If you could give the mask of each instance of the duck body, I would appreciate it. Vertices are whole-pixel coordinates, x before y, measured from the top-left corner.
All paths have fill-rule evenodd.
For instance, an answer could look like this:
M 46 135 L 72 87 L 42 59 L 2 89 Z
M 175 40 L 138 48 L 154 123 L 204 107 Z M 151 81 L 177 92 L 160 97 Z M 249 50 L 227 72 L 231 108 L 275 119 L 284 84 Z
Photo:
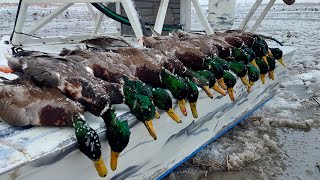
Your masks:
M 48 89 L 44 90 L 30 85 L 12 84 L 0 84 L 0 98 L 2 103 L 0 105 L 0 118 L 4 121 L 10 125 L 15 126 L 25 126 L 29 125 L 36 126 L 72 126 L 72 118 L 73 114 L 78 113 L 83 113 L 83 109 L 81 105 L 67 98 L 58 90 L 52 89 Z

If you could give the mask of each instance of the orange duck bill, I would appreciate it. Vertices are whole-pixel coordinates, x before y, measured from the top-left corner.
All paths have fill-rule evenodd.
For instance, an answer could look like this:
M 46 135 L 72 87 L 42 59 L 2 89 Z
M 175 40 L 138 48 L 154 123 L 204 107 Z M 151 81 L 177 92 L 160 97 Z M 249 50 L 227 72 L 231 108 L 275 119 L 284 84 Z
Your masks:
M 0 66 L 0 72 L 9 73 L 15 72 L 11 69 L 12 68 L 7 67 Z
M 223 78 L 219 78 L 221 79 L 217 79 L 220 86 L 225 90 L 227 89 L 227 87 L 224 82 Z
M 211 88 L 213 89 L 217 92 L 224 96 L 226 96 L 226 94 L 225 90 L 221 89 L 218 84 L 219 83 L 215 83 L 213 87 Z
M 198 118 L 197 107 L 196 108 L 197 102 L 192 102 L 194 103 L 189 102 L 190 107 L 194 118 Z
M 269 75 L 269 79 L 274 80 L 275 79 L 274 75 L 274 71 L 272 70 L 273 71 L 269 71 L 268 74 Z

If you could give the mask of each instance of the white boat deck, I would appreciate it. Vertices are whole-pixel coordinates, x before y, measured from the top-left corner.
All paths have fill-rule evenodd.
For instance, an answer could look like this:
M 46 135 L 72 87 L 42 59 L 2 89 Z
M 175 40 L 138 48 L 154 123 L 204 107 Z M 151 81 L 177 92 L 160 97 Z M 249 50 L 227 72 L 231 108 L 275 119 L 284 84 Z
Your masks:
M 186 118 L 180 113 L 183 122 L 179 124 L 174 123 L 165 113 L 161 112 L 161 118 L 153 122 L 158 138 L 156 141 L 151 138 L 143 124 L 136 120 L 134 116 L 128 112 L 129 109 L 124 105 L 116 105 L 116 112 L 119 118 L 128 120 L 131 131 L 131 138 L 127 147 L 120 156 L 117 171 L 111 172 L 109 162 L 110 149 L 106 141 L 104 124 L 101 118 L 97 118 L 89 113 L 85 113 L 85 117 L 92 128 L 93 128 L 100 134 L 102 143 L 102 155 L 109 171 L 107 179 L 151 179 L 158 178 L 190 157 L 210 142 L 221 135 L 228 129 L 236 124 L 245 118 L 275 95 L 279 83 L 285 76 L 285 68 L 277 64 L 274 81 L 267 79 L 265 86 L 259 82 L 254 85 L 252 91 L 249 95 L 239 79 L 234 89 L 235 89 L 236 102 L 231 102 L 228 96 L 224 97 L 215 93 L 213 99 L 208 99 L 204 92 L 200 92 L 200 96 L 198 102 L 198 109 L 199 119 L 193 119 L 189 108 L 188 110 L 189 114 Z M 0 122 L 0 180 L 5 179 L 76 179 L 100 179 L 97 174 L 90 160 L 82 154 L 76 148 L 76 141 L 73 128 L 39 127 L 12 127 L 4 123 Z M 295 49 L 289 47 L 281 47 L 285 54 L 284 59 L 287 65 L 291 59 Z M 0 56 L 7 52 L 6 47 L 0 47 L 1 52 Z M 173 104 L 177 113 L 178 111 L 177 104 Z M 39 46 L 36 50 L 40 50 L 45 46 Z M 62 49 L 57 46 L 52 50 Z M 0 60 L 3 64 L 3 57 L 0 57 Z M 65 45 L 63 47 L 75 47 Z

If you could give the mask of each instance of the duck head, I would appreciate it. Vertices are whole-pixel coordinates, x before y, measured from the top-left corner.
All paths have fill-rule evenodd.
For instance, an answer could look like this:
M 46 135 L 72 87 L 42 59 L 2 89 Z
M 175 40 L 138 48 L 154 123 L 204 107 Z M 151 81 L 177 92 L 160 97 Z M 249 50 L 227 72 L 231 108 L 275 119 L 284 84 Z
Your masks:
M 250 61 L 251 56 L 245 51 L 243 49 L 239 48 L 233 48 L 232 50 L 232 54 L 231 56 L 235 58 L 236 61 L 243 62 L 244 64 L 248 64 Z
M 227 57 L 226 60 L 222 59 L 218 57 L 214 57 L 213 59 L 212 57 L 212 60 L 218 63 L 219 65 L 220 63 L 220 65 L 223 69 L 227 71 L 228 69 L 229 71 L 229 67 L 227 61 L 228 59 L 229 61 L 230 57 Z
M 187 85 L 182 78 L 169 72 L 168 70 L 164 69 L 162 69 L 160 73 L 160 77 L 162 82 L 166 88 L 170 91 L 174 98 L 176 98 L 178 101 L 179 106 L 182 113 L 186 116 L 187 116 L 187 111 L 185 105 L 185 101 L 188 95 L 188 89 Z
M 283 51 L 281 49 L 277 48 L 269 48 L 271 52 L 273 57 L 279 61 L 284 67 L 285 65 L 283 59 Z
M 211 59 L 206 59 L 203 64 L 205 69 L 208 70 L 213 73 L 216 78 L 217 79 L 219 84 L 223 89 L 227 89 L 227 85 L 226 87 L 223 77 L 224 70 L 222 66 L 217 62 Z
M 98 134 L 88 125 L 81 114 L 76 113 L 73 117 L 73 125 L 75 129 L 75 134 L 77 139 L 78 145 L 79 150 L 84 154 L 90 159 L 91 159 L 100 177 L 105 177 L 107 174 L 107 170 L 103 160 L 101 156 L 101 146 Z
M 198 75 L 199 73 L 199 75 L 204 77 L 209 80 L 209 87 L 210 87 L 216 91 L 224 96 L 226 95 L 226 93 L 223 89 L 222 90 L 219 86 L 213 73 L 207 70 L 201 70 L 196 72 Z
M 200 87 L 204 90 L 208 97 L 212 99 L 213 97 L 212 93 L 210 91 L 209 84 L 209 80 L 206 78 L 187 68 L 186 72 L 187 78 L 191 78 L 189 79 L 196 84 L 196 85 Z
M 274 80 L 274 72 L 276 64 L 275 58 L 273 57 L 271 57 L 267 56 L 267 60 L 269 65 L 269 69 L 268 76 L 269 74 L 269 79 Z
M 125 100 L 125 104 L 130 108 L 131 112 L 135 115 L 138 120 L 144 123 L 147 128 L 150 135 L 156 140 L 157 138 L 155 131 L 152 124 L 152 120 L 155 116 L 156 111 L 154 106 L 150 97 L 137 93 L 136 89 L 129 86 L 124 85 L 123 91 L 124 93 Z
M 188 89 L 188 94 L 187 98 L 189 102 L 192 113 L 194 118 L 198 118 L 197 107 L 196 109 L 197 101 L 197 100 L 199 96 L 199 92 L 197 87 L 195 83 L 193 83 L 190 79 L 186 78 L 185 77 L 185 81 L 187 85 Z
M 224 81 L 227 87 L 227 90 L 230 98 L 233 102 L 235 99 L 233 89 L 233 88 L 236 83 L 236 79 L 230 72 L 226 71 L 224 71 L 223 76 Z
M 257 68 L 258 68 L 258 67 L 255 61 L 256 55 L 254 51 L 253 52 L 252 48 L 251 48 L 245 47 L 247 48 L 243 48 L 243 49 L 246 53 L 250 55 L 250 59 L 249 62 Z
M 161 88 L 153 88 L 152 91 L 153 95 L 153 99 L 154 105 L 160 109 L 165 111 L 175 122 L 180 123 L 182 122 L 180 118 L 175 112 L 172 108 L 172 100 L 168 92 L 165 90 Z
M 260 57 L 256 59 L 256 62 L 259 68 L 260 72 L 260 78 L 263 84 L 265 84 L 265 76 L 268 72 L 269 68 L 266 62 Z
M 248 92 L 250 92 L 251 88 L 254 84 L 254 82 L 255 82 L 259 79 L 260 73 L 259 69 L 254 66 L 255 65 L 249 64 L 247 66 L 248 71 L 249 85 L 247 89 Z
M 110 164 L 112 171 L 116 170 L 117 166 L 118 158 L 120 154 L 125 148 L 128 145 L 131 133 L 127 121 L 119 121 L 116 117 L 115 112 L 113 108 L 110 108 L 106 113 L 109 117 L 111 120 L 109 124 L 107 126 L 107 132 L 106 130 L 107 138 L 108 142 L 111 148 L 111 155 Z
M 246 65 L 242 62 L 236 61 L 231 61 L 230 63 L 229 61 L 229 66 L 230 70 L 234 72 L 236 75 L 240 77 L 244 85 L 249 86 L 249 83 L 247 79 L 247 69 Z
M 252 49 L 255 53 L 257 57 L 261 57 L 266 64 L 268 65 L 267 62 L 266 56 L 268 53 L 268 47 L 266 42 L 259 36 L 257 36 L 255 40 L 253 46 L 252 44 Z

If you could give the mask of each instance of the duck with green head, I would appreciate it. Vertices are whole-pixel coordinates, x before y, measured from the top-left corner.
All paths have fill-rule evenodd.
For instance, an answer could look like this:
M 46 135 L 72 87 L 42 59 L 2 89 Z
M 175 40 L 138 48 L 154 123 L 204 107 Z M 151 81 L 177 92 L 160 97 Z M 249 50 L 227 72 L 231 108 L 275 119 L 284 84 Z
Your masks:
M 116 170 L 118 162 L 118 158 L 120 154 L 125 148 L 128 145 L 131 133 L 127 121 L 119 121 L 116 117 L 115 111 L 112 107 L 105 113 L 105 117 L 111 121 L 105 122 L 107 127 L 106 135 L 107 133 L 107 139 L 111 149 L 111 153 L 110 164 L 112 171 Z
M 266 62 L 260 57 L 261 58 L 257 58 L 256 61 L 257 64 L 259 68 L 260 72 L 260 78 L 263 84 L 265 84 L 265 77 L 269 70 L 269 68 Z
M 259 69 L 253 65 L 252 64 L 248 64 L 247 67 L 248 71 L 249 85 L 247 88 L 247 91 L 249 92 L 251 91 L 251 87 L 254 85 L 254 81 L 255 82 L 259 79 L 260 73 Z
M 204 60 L 203 65 L 204 69 L 208 70 L 213 73 L 216 78 L 217 79 L 219 84 L 223 89 L 227 89 L 227 87 L 224 81 L 223 76 L 224 70 L 222 66 L 217 62 L 211 59 L 212 58 L 207 58 L 209 59 Z
M 152 122 L 152 120 L 155 116 L 156 110 L 151 100 L 148 96 L 137 93 L 136 89 L 126 85 L 126 81 L 123 89 L 125 100 L 125 104 L 130 108 L 131 112 L 135 115 L 138 120 L 144 123 L 150 135 L 156 140 L 157 138 Z
M 185 77 L 185 81 L 186 83 L 188 88 L 188 92 L 187 99 L 189 102 L 190 107 L 194 118 L 198 118 L 197 107 L 196 109 L 197 102 L 199 95 L 198 89 L 195 83 L 193 83 L 190 79 L 186 78 Z
M 250 57 L 249 55 L 239 48 L 233 48 L 233 54 L 232 52 L 233 57 L 229 57 L 227 62 L 224 60 L 219 58 L 215 58 L 214 61 L 215 61 L 221 65 L 222 67 L 225 66 L 225 71 L 230 70 L 234 72 L 242 81 L 244 85 L 249 86 L 249 84 L 247 78 L 247 69 L 245 64 L 248 64 Z
M 188 95 L 188 87 L 187 85 L 182 78 L 169 72 L 167 69 L 162 69 L 160 73 L 161 81 L 164 85 L 171 93 L 174 98 L 178 100 L 178 104 L 180 108 L 180 109 L 184 116 L 187 116 L 187 111 L 185 106 L 186 102 L 187 101 L 185 101 Z
M 235 100 L 233 88 L 236 83 L 236 79 L 230 72 L 226 71 L 224 71 L 223 76 L 224 81 L 227 87 L 227 90 L 230 98 L 233 102 Z
M 213 73 L 207 70 L 199 70 L 201 71 L 196 71 L 197 75 L 198 73 L 199 75 L 204 77 L 209 80 L 209 87 L 210 87 L 219 93 L 224 96 L 226 95 L 226 92 L 222 89 L 221 89 L 216 81 L 216 79 Z
M 267 56 L 267 60 L 269 65 L 269 72 L 268 70 L 269 79 L 274 80 L 274 72 L 276 64 L 275 58 L 273 57 Z
M 105 177 L 107 174 L 107 170 L 103 160 L 101 156 L 101 146 L 98 134 L 87 124 L 82 115 L 76 113 L 73 117 L 73 125 L 75 129 L 75 134 L 77 139 L 78 145 L 79 150 L 84 154 L 90 159 L 91 159 L 100 177 Z
M 250 60 L 249 60 L 251 64 L 257 68 L 258 68 L 258 67 L 255 61 L 256 55 L 254 51 L 253 52 L 252 48 L 244 47 L 243 49 L 246 53 L 250 55 Z
M 264 41 L 260 36 L 258 36 L 254 39 L 256 39 L 253 44 L 252 47 L 252 49 L 255 53 L 258 59 L 259 58 L 260 58 L 268 65 L 266 57 L 268 53 L 268 47 L 266 45 L 265 39 Z
M 130 80 L 127 76 L 123 76 L 124 84 L 124 88 L 128 88 L 133 89 L 139 94 L 149 97 L 152 102 L 153 100 L 153 94 L 150 86 L 144 83 L 139 80 Z M 160 117 L 160 115 L 157 110 L 155 113 L 155 118 L 159 119 Z M 162 98 L 161 96 L 160 98 Z
M 185 75 L 185 76 L 183 77 L 188 78 L 194 82 L 197 86 L 202 88 L 207 95 L 208 97 L 212 99 L 213 97 L 212 93 L 210 91 L 209 84 L 209 80 L 205 77 L 201 76 L 195 72 L 188 68 L 186 68 Z
M 269 48 L 273 57 L 276 59 L 285 67 L 285 65 L 283 59 L 283 51 L 281 49 L 277 48 Z
M 181 120 L 174 110 L 173 111 L 172 104 L 172 100 L 168 92 L 165 90 L 161 88 L 152 88 L 153 98 L 154 105 L 160 109 L 165 111 L 175 122 L 179 123 L 183 122 Z

